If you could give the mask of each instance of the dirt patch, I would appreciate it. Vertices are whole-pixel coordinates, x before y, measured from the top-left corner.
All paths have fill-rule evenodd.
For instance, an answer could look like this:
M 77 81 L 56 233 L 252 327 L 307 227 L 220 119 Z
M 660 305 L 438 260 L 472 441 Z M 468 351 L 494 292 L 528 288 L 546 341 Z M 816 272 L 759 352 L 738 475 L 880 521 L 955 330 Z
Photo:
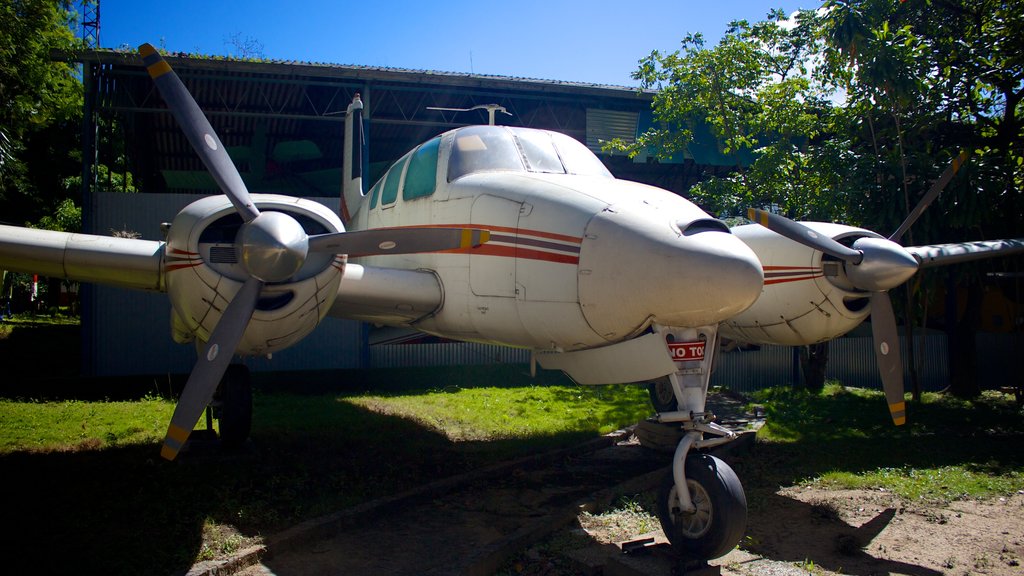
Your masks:
M 1024 507 L 1024 495 L 1018 494 L 986 501 L 966 500 L 943 505 L 908 502 L 889 492 L 862 490 L 830 490 L 802 487 L 781 489 L 764 502 L 754 503 L 743 548 L 765 558 L 816 568 L 822 573 L 863 574 L 893 573 L 919 575 L 966 574 L 1016 575 L 1022 573 L 1021 562 L 1024 557 L 1024 527 L 1020 520 Z
M 747 531 L 740 548 L 711 563 L 728 576 L 834 574 L 868 575 L 895 574 L 922 576 L 984 574 L 995 576 L 1020 575 L 1024 558 L 1024 494 L 983 501 L 970 500 L 941 504 L 910 503 L 889 492 L 864 490 L 829 490 L 809 487 L 784 488 L 771 495 L 751 500 Z M 616 510 L 595 515 L 582 513 L 574 526 L 523 553 L 502 572 L 511 575 L 555 575 L 617 573 L 655 575 L 673 573 L 659 525 L 649 510 L 654 509 L 648 497 L 642 494 L 635 500 L 618 503 Z M 622 543 L 650 539 L 650 553 L 623 555 Z

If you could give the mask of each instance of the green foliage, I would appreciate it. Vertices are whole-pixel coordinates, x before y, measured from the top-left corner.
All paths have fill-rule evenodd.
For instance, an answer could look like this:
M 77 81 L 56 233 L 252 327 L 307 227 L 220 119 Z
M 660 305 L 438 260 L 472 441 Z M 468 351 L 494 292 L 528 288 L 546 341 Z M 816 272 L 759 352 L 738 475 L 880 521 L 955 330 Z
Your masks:
M 75 18 L 71 2 L 46 0 L 9 0 L 0 4 L 0 71 L 0 200 L 5 203 L 4 218 L 17 222 L 37 219 L 65 196 L 61 180 L 81 169 L 76 157 L 82 105 L 82 86 L 71 63 L 51 61 L 51 51 L 72 51 L 81 45 L 69 28 Z
M 698 121 L 710 125 L 722 152 L 748 150 L 757 153 L 751 166 L 737 165 L 733 173 L 701 182 L 689 192 L 698 204 L 723 216 L 742 214 L 750 206 L 765 207 L 796 218 L 840 220 L 891 233 L 960 149 L 976 151 L 964 177 L 956 179 L 905 240 L 920 243 L 1019 235 L 1016 223 L 1024 214 L 1021 186 L 1024 180 L 1024 66 L 1019 56 L 1024 50 L 1024 10 L 1015 2 L 893 2 L 889 0 L 829 0 L 820 11 L 803 11 L 788 19 L 780 11 L 771 12 L 763 23 L 732 22 L 718 45 L 709 47 L 698 33 L 684 36 L 681 50 L 667 55 L 656 51 L 642 60 L 634 74 L 644 88 L 658 89 L 653 106 L 658 125 L 630 147 L 620 142 L 614 146 L 634 154 L 645 150 L 664 156 L 687 149 Z
M 49 230 L 80 233 L 82 224 L 82 212 L 80 207 L 76 206 L 73 200 L 69 199 L 64 199 L 60 203 L 54 213 L 50 215 L 43 216 L 34 227 Z

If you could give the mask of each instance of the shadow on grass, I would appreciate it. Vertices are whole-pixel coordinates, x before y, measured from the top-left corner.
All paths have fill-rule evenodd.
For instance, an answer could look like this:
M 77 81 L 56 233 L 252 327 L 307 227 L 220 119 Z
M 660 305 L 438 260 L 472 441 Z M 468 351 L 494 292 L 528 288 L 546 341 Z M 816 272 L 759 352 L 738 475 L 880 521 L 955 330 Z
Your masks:
M 275 382 L 257 380 L 252 441 L 237 453 L 198 449 L 182 454 L 175 463 L 161 460 L 158 444 L 61 453 L 19 452 L 0 456 L 0 475 L 6 484 L 0 503 L 13 527 L 4 564 L 15 573 L 175 574 L 188 570 L 202 551 L 204 525 L 209 522 L 234 526 L 245 536 L 268 535 L 298 522 L 515 457 L 573 443 L 594 434 L 576 433 L 489 442 L 452 442 L 440 434 L 405 418 L 378 414 L 344 401 L 338 389 L 361 390 L 371 383 L 404 395 L 433 380 L 411 378 L 395 382 L 376 373 L 352 373 L 359 378 L 331 378 L 319 383 L 280 378 Z M 449 384 L 454 377 L 469 384 L 488 375 L 488 371 L 446 369 Z M 513 368 L 491 370 L 487 386 Z M 280 390 L 296 391 L 300 394 L 281 394 Z
M 830 472 L 865 473 L 891 468 L 901 477 L 922 470 L 956 466 L 994 476 L 1005 475 L 1019 477 L 1024 471 L 1024 455 L 1019 448 L 1024 440 L 1024 419 L 1009 400 L 989 398 L 975 402 L 933 397 L 924 404 L 909 404 L 910 415 L 906 426 L 897 428 L 890 423 L 882 394 L 855 393 L 833 389 L 822 395 L 783 389 L 762 392 L 758 398 L 767 407 L 769 428 L 765 435 L 777 440 L 758 442 L 753 453 L 732 462 L 746 489 L 750 512 L 744 549 L 771 559 L 799 564 L 810 562 L 825 569 L 853 574 L 897 573 L 930 576 L 942 573 L 934 569 L 877 558 L 867 546 L 893 519 L 896 510 L 886 509 L 862 527 L 851 526 L 824 508 L 779 494 L 779 487 L 793 486 Z M 941 494 L 925 494 L 925 498 L 942 498 Z

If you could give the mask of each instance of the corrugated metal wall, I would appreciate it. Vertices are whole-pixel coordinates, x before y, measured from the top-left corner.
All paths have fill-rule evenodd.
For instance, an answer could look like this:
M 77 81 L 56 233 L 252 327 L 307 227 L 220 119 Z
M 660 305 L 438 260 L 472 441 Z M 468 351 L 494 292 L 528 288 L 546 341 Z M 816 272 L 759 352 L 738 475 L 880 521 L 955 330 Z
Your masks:
M 455 366 L 494 363 L 529 363 L 529 351 L 479 344 L 456 343 L 382 345 L 371 347 L 371 367 Z M 756 350 L 737 350 L 721 354 L 711 381 L 711 386 L 720 386 L 740 392 L 749 392 L 773 386 L 788 386 L 794 382 L 794 348 L 786 346 L 762 346 Z M 849 386 L 881 389 L 871 337 L 846 337 L 831 341 L 826 378 Z M 1024 335 L 1000 334 L 979 334 L 977 343 L 981 381 L 990 386 L 1009 385 L 1009 379 L 1020 378 L 1020 371 L 1012 369 L 1013 358 L 1024 351 Z M 948 385 L 947 354 L 947 338 L 942 332 L 917 335 L 916 361 L 919 381 L 925 391 L 939 390 Z M 907 358 L 906 343 L 902 341 L 903 358 Z M 909 373 L 906 369 L 904 375 L 909 388 Z
M 370 347 L 370 366 L 376 368 L 446 366 L 495 364 L 519 364 L 530 363 L 530 350 L 474 343 L 454 342 L 444 343 L 375 345 Z
M 83 287 L 83 374 L 97 376 L 179 373 L 188 372 L 196 360 L 195 346 L 174 344 L 170 335 L 170 304 L 166 295 L 99 286 Z M 308 337 L 295 346 L 274 355 L 272 359 L 250 357 L 245 363 L 255 371 L 344 369 L 361 367 L 364 361 L 365 339 L 361 323 L 328 318 Z M 141 234 L 143 239 L 162 240 L 160 222 L 170 222 L 184 206 L 201 197 L 197 195 L 98 193 L 93 195 L 93 233 L 106 234 L 114 230 L 130 230 Z M 339 202 L 336 198 L 313 198 L 328 205 Z
M 794 372 L 794 360 L 795 348 L 786 346 L 762 346 L 759 350 L 735 351 L 722 354 L 712 378 L 712 384 L 741 392 L 748 392 L 772 386 L 789 385 L 798 377 Z M 871 337 L 845 337 L 830 341 L 826 376 L 827 380 L 836 380 L 847 386 L 881 389 L 881 381 L 879 376 Z M 933 333 L 917 337 L 916 360 L 919 382 L 924 390 L 938 390 L 946 386 L 947 380 L 946 335 Z M 906 342 L 901 338 L 902 358 L 907 359 Z M 905 381 L 909 382 L 909 370 L 904 370 Z

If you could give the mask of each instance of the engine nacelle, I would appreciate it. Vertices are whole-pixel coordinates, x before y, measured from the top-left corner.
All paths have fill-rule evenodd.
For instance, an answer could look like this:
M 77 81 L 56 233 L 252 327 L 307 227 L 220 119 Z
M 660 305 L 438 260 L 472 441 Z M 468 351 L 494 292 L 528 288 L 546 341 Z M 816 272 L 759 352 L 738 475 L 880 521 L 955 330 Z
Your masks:
M 191 204 L 177 215 L 168 232 L 165 259 L 165 280 L 172 307 L 172 337 L 180 343 L 196 340 L 207 341 L 229 303 L 249 276 L 240 263 L 241 254 L 235 240 L 243 221 L 225 195 L 208 196 Z M 343 255 L 312 253 L 292 277 L 280 282 L 267 283 L 261 292 L 255 312 L 235 353 L 244 355 L 266 355 L 293 345 L 311 332 L 328 312 L 337 294 L 347 258 Z M 307 235 L 342 232 L 344 228 L 338 216 L 322 204 L 294 197 L 255 194 L 251 197 L 261 212 L 285 212 L 300 223 Z
M 752 343 L 790 345 L 804 345 L 822 342 L 845 334 L 860 324 L 870 313 L 869 299 L 870 293 L 856 289 L 847 277 L 843 263 L 816 250 L 788 239 L 760 225 L 753 224 L 735 227 L 731 230 L 752 249 L 761 261 L 765 277 L 761 295 L 751 307 L 722 324 L 719 332 L 725 337 Z M 847 244 L 859 238 L 881 238 L 878 234 L 864 229 L 829 223 L 801 222 L 815 231 Z

